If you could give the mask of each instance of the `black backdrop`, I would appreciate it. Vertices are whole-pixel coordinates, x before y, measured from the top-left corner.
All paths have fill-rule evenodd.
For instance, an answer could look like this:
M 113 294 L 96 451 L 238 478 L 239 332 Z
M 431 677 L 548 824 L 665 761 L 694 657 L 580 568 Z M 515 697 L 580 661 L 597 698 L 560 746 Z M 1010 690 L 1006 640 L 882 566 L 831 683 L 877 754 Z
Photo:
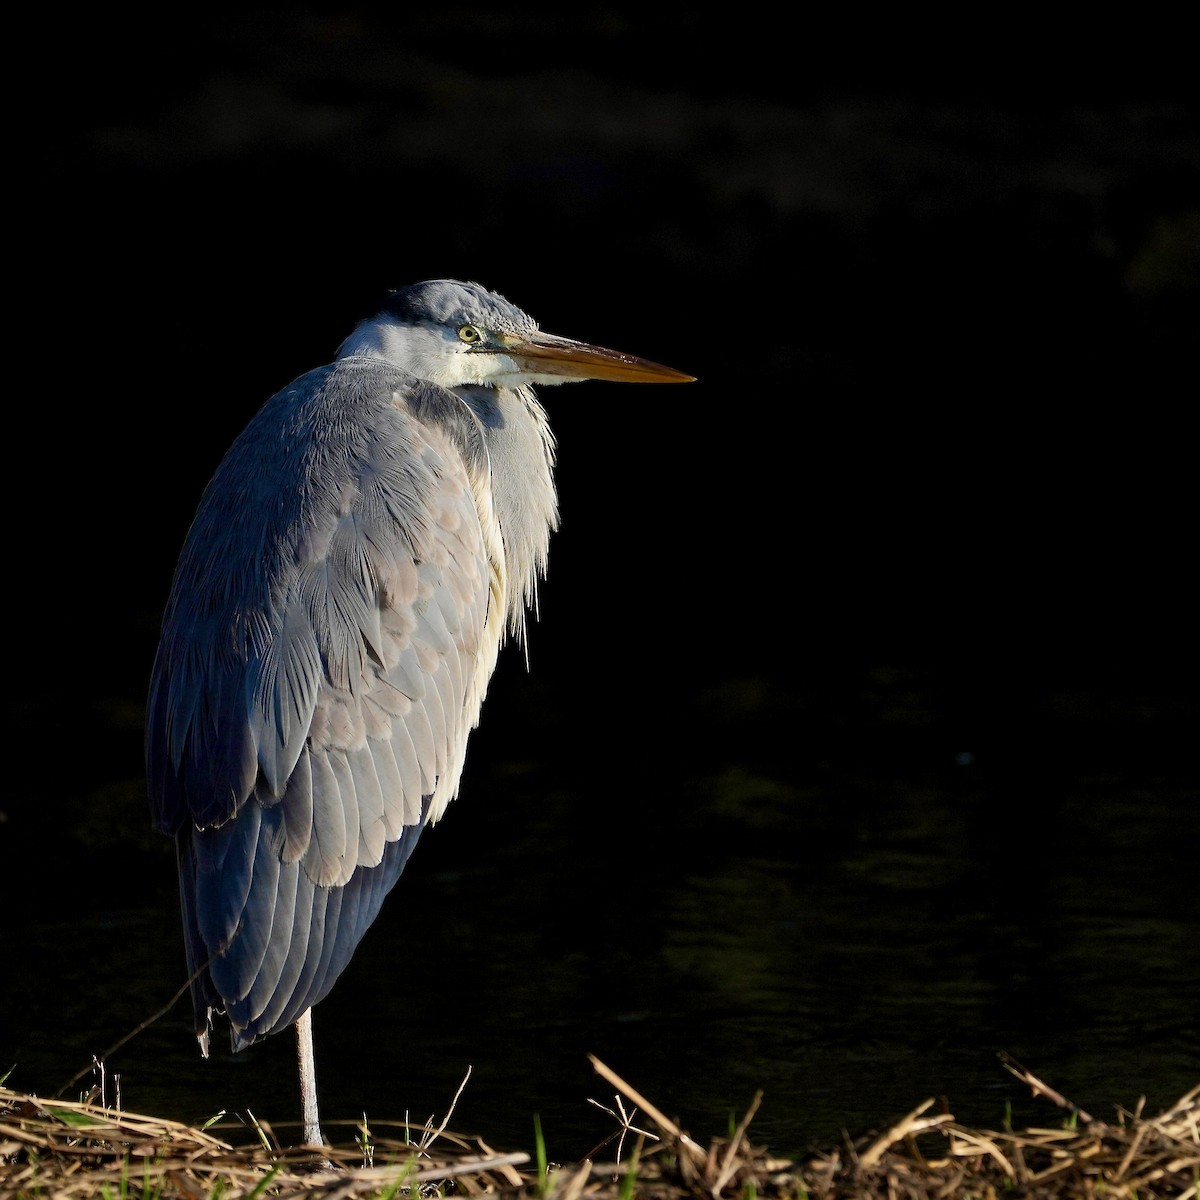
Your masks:
M 44 604 L 70 624 L 82 588 L 90 622 L 103 610 L 155 616 L 183 529 L 214 462 L 264 396 L 321 360 L 388 286 L 438 274 L 479 279 L 533 312 L 545 326 L 677 364 L 701 377 L 692 389 L 553 393 L 566 519 L 549 587 L 604 602 L 573 626 L 595 639 L 664 643 L 646 600 L 670 592 L 674 640 L 703 652 L 705 674 L 773 661 L 790 682 L 794 656 L 835 652 L 1099 658 L 1179 655 L 1188 553 L 1186 416 L 1195 351 L 1197 128 L 1184 77 L 1131 39 L 1117 61 L 1096 52 L 1060 55 L 1043 31 L 1019 60 L 1020 32 L 920 55 L 920 31 L 881 31 L 867 44 L 826 23 L 717 25 L 678 11 L 656 18 L 605 5 L 549 19 L 469 6 L 452 16 L 396 17 L 381 9 L 208 11 L 184 21 L 59 29 L 29 117 L 38 143 L 13 244 L 19 273 L 12 456 L 36 515 L 15 522 L 20 557 Z M 99 677 L 143 670 L 119 639 L 87 636 L 85 654 L 109 653 Z
M 504 293 L 551 329 L 664 361 L 699 376 L 688 388 L 569 387 L 545 396 L 559 442 L 563 528 L 554 545 L 527 685 L 518 655 L 507 656 L 481 736 L 535 753 L 547 736 L 587 770 L 666 781 L 701 729 L 706 705 L 755 696 L 735 734 L 750 752 L 809 762 L 920 726 L 947 746 L 993 744 L 1033 769 L 1073 739 L 1101 755 L 1185 770 L 1193 743 L 1194 445 L 1200 145 L 1191 71 L 1157 30 L 1127 30 L 1103 47 L 1073 29 L 868 29 L 822 20 L 585 5 L 553 17 L 459 4 L 424 16 L 382 7 L 208 9 L 142 22 L 98 12 L 47 25 L 31 50 L 38 68 L 21 113 L 12 238 L 8 362 L 10 782 L 3 800 L 7 912 L 15 919 L 98 890 L 115 903 L 141 893 L 153 847 L 139 804 L 140 704 L 173 562 L 201 488 L 234 435 L 268 394 L 328 356 L 389 286 L 435 276 L 471 278 Z M 882 663 L 919 682 L 925 723 L 888 720 L 907 692 L 874 686 Z M 107 814 L 103 839 L 62 835 L 99 807 Z M 1050 698 L 1066 696 L 1070 717 L 1044 736 Z M 526 694 L 559 714 L 526 721 Z M 110 813 L 97 798 L 116 779 L 121 800 Z

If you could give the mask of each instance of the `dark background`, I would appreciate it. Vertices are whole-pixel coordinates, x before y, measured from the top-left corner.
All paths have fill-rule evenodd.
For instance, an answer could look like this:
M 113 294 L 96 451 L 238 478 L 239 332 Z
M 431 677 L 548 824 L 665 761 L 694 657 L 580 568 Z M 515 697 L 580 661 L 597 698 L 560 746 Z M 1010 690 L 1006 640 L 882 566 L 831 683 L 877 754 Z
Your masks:
M 699 376 L 684 388 L 569 387 L 544 394 L 560 444 L 562 514 L 526 675 L 518 654 L 505 656 L 472 751 L 462 800 L 410 869 L 430 933 L 407 947 L 404 992 L 434 1002 L 492 984 L 492 1014 L 543 964 L 591 954 L 597 991 L 641 967 L 634 948 L 665 920 L 650 880 L 687 862 L 703 876 L 726 847 L 758 839 L 813 887 L 801 924 L 821 925 L 822 866 L 871 830 L 902 829 L 915 845 L 943 839 L 964 804 L 981 817 L 945 855 L 965 864 L 936 899 L 989 931 L 987 893 L 1017 926 L 1044 898 L 1034 879 L 1079 851 L 1079 812 L 1104 812 L 1096 876 L 1128 878 L 1106 912 L 1141 894 L 1195 932 L 1195 435 L 1200 159 L 1194 68 L 1168 27 L 1114 29 L 1107 43 L 1073 27 L 884 27 L 863 21 L 587 5 L 550 17 L 461 4 L 421 16 L 382 6 L 184 11 L 148 22 L 85 12 L 31 42 L 36 78 L 21 116 L 9 314 L 9 783 L 0 802 L 4 927 L 18 984 L 0 1023 L 0 1070 L 17 1061 L 14 1085 L 46 1093 L 63 1081 L 36 1074 L 84 1063 L 171 995 L 174 977 L 121 983 L 102 968 L 117 942 L 174 937 L 171 851 L 148 831 L 141 776 L 141 704 L 171 569 L 201 489 L 236 432 L 269 394 L 322 361 L 389 287 L 437 275 L 479 280 L 529 311 L 548 329 L 660 360 Z M 519 969 L 496 948 L 473 964 L 437 965 L 438 921 L 458 903 L 448 938 L 474 936 L 453 873 L 539 837 L 547 853 L 482 885 L 474 903 L 512 902 L 522 914 L 498 939 L 542 931 Z M 691 1045 L 709 1016 L 675 1010 L 676 986 L 664 977 L 654 1056 L 614 1064 L 647 1090 L 672 1087 L 665 1044 Z M 824 1114 L 803 1132 L 892 1117 L 916 1080 L 856 1074 L 856 1109 Z M 819 961 L 806 1026 L 827 1022 L 856 969 L 836 956 Z M 1166 1089 L 1197 1074 L 1195 1023 L 1159 1036 Z M 477 1113 L 479 1125 L 526 1130 L 529 1099 L 515 1086 L 509 1114 Z M 1106 1102 L 1144 1086 L 1114 1069 L 1084 1076 Z M 839 1028 L 826 1069 L 866 1056 L 860 1031 Z M 888 925 L 887 901 L 865 885 L 858 932 Z M 1180 988 L 1198 975 L 1195 941 L 1172 941 Z M 1124 949 L 1091 981 L 1097 993 L 1133 969 Z M 177 1013 L 161 1053 L 190 1055 Z M 160 928 L 125 920 L 148 901 L 166 916 Z M 1103 782 L 1104 808 L 1080 798 L 1079 781 Z M 345 1085 L 336 1115 L 354 1116 L 360 1096 Z M 757 1053 L 786 1059 L 775 1027 Z M 992 1054 L 993 1028 L 962 1031 Z M 86 1014 L 59 1012 L 62 988 Z

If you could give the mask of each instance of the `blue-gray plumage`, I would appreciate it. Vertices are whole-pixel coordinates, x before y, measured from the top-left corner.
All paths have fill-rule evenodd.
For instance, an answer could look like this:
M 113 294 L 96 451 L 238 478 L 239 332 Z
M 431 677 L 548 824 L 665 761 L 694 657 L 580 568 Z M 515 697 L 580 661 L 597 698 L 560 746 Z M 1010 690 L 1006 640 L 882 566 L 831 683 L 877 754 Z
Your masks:
M 228 1014 L 234 1050 L 296 1022 L 299 1033 L 307 1139 L 319 1142 L 308 1013 L 330 990 L 403 869 L 424 826 L 438 819 L 457 791 L 465 750 L 506 632 L 521 638 L 557 519 L 553 437 L 530 385 L 589 378 L 671 383 L 692 378 L 654 363 L 542 333 L 527 314 L 475 284 L 437 279 L 394 292 L 380 313 L 356 327 L 331 364 L 309 372 L 267 402 L 231 447 L 205 492 L 176 569 L 151 680 L 147 729 L 147 768 L 154 823 L 176 839 L 185 942 L 197 1032 L 204 1052 L 213 1011 Z

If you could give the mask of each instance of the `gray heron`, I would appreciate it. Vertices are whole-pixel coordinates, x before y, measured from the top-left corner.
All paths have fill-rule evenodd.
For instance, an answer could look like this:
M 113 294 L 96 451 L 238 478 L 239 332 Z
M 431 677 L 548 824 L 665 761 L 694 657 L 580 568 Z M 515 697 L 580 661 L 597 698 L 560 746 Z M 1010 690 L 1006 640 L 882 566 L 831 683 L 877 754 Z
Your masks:
M 380 312 L 356 326 L 330 363 L 303 375 L 266 402 L 229 449 L 204 492 L 174 573 L 149 688 L 146 739 L 147 775 L 154 825 L 175 839 L 185 945 L 197 1037 L 206 1056 L 213 1013 L 227 1014 L 234 1052 L 290 1025 L 296 1025 L 305 1141 L 320 1145 L 310 1009 L 329 992 L 399 877 L 423 829 L 439 819 L 459 788 L 467 742 L 505 638 L 522 639 L 558 517 L 552 432 L 531 385 L 590 379 L 684 383 L 693 377 L 647 360 L 542 332 L 528 314 L 474 283 L 434 279 L 392 292 Z

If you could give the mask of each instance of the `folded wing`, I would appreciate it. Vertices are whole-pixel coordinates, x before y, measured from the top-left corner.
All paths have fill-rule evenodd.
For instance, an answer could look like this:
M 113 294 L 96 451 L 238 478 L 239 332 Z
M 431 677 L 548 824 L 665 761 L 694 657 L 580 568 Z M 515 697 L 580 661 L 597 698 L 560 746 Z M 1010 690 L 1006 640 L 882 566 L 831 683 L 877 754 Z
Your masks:
M 150 787 L 156 825 L 177 837 L 187 950 L 198 1030 L 206 1029 L 209 1008 L 229 1012 L 235 1049 L 289 1024 L 330 989 L 399 875 L 425 823 L 438 817 L 457 790 L 468 733 L 475 725 L 503 632 L 504 550 L 489 498 L 487 453 L 475 418 L 459 398 L 373 359 L 351 358 L 310 373 L 270 401 L 234 444 L 208 487 L 180 558 L 152 679 L 147 728 Z

